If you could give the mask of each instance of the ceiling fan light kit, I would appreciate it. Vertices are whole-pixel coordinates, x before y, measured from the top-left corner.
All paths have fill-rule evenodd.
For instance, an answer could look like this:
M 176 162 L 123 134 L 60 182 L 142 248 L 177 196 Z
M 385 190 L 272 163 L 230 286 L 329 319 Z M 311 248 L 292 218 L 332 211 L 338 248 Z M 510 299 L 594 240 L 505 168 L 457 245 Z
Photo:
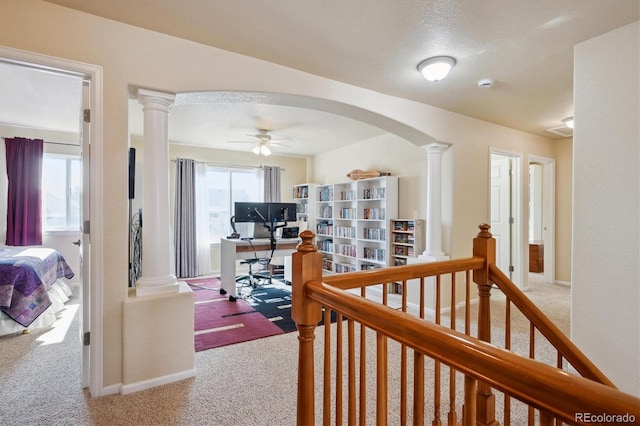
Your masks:
M 252 148 L 252 152 L 257 155 L 261 155 L 268 156 L 272 154 L 271 150 L 268 146 L 275 146 L 288 147 L 289 145 L 282 144 L 276 141 L 283 140 L 288 140 L 291 138 L 272 138 L 272 136 L 268 134 L 268 130 L 264 129 L 258 129 L 258 134 L 248 134 L 246 135 L 256 139 L 256 142 L 250 141 L 226 141 L 229 143 L 253 143 L 257 144 Z

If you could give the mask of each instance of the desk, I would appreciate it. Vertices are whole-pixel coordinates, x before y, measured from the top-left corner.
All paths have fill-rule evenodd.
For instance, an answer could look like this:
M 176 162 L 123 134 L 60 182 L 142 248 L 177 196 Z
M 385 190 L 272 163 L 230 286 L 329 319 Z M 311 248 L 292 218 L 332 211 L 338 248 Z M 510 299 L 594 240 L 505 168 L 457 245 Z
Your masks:
M 229 294 L 229 299 L 234 301 L 237 296 L 236 287 L 236 261 L 255 257 L 262 258 L 269 258 L 271 255 L 271 247 L 269 239 L 254 239 L 250 241 L 239 239 L 235 239 L 221 238 L 221 294 Z M 273 253 L 273 257 L 291 256 L 300 242 L 300 238 L 294 238 L 290 239 L 276 239 L 276 248 Z M 285 266 L 290 263 L 285 261 Z

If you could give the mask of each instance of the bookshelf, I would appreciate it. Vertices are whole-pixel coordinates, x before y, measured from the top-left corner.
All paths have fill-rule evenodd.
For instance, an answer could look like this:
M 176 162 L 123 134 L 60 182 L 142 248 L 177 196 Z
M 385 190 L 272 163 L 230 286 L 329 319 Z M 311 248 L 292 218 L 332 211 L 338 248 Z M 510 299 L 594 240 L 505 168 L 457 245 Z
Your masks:
M 424 249 L 423 241 L 424 239 L 424 221 L 420 219 L 391 219 L 390 230 L 391 233 L 390 242 L 391 249 L 390 254 L 390 265 L 395 266 L 406 265 L 409 258 L 413 258 L 421 254 Z M 388 290 L 391 293 L 402 293 L 402 285 L 399 283 L 390 283 Z
M 390 265 L 390 247 L 388 217 L 396 217 L 398 208 L 398 179 L 393 176 L 380 177 L 325 185 L 317 185 L 315 195 L 315 227 L 317 248 L 323 257 L 323 269 L 325 273 L 340 273 L 379 268 Z
M 306 222 L 309 229 L 314 221 L 315 203 L 316 184 L 310 183 L 306 183 L 304 184 L 294 185 L 293 190 L 293 200 L 296 204 L 296 218 L 298 222 Z
M 394 266 L 406 265 L 408 257 L 415 257 L 420 254 L 424 249 L 423 245 L 424 223 L 422 219 L 391 219 L 391 265 Z

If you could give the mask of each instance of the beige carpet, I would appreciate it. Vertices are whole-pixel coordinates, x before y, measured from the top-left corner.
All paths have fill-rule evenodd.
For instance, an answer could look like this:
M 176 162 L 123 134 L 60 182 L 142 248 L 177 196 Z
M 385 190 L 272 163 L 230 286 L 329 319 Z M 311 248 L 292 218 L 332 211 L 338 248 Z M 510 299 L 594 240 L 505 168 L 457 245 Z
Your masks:
M 78 329 L 78 299 L 74 296 L 68 305 L 64 316 L 53 329 L 36 331 L 30 334 L 0 337 L 0 424 L 7 425 L 289 425 L 295 425 L 295 408 L 297 349 L 297 333 L 291 333 L 196 353 L 197 377 L 125 396 L 117 395 L 91 399 L 81 388 Z M 567 333 L 569 329 L 569 287 L 534 283 L 528 295 Z M 398 424 L 397 407 L 390 407 L 389 424 Z M 397 392 L 393 383 L 397 382 L 396 372 L 390 368 L 390 392 Z M 494 321 L 499 321 L 500 307 L 493 309 Z M 394 345 L 390 345 L 390 360 L 399 349 Z M 499 305 L 500 295 L 493 295 L 494 304 Z M 369 359 L 374 360 L 374 352 L 368 349 Z M 519 420 L 514 418 L 513 424 L 524 424 Z M 369 416 L 369 424 L 373 424 L 373 417 Z

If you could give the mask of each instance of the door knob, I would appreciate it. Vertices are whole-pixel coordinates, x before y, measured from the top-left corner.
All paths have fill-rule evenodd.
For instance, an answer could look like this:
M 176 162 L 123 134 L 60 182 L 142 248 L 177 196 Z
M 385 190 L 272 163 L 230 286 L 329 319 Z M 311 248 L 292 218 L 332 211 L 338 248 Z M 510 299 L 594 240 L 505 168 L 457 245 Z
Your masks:
M 71 243 L 78 246 L 82 245 L 81 244 L 81 240 L 79 239 L 76 241 Z

